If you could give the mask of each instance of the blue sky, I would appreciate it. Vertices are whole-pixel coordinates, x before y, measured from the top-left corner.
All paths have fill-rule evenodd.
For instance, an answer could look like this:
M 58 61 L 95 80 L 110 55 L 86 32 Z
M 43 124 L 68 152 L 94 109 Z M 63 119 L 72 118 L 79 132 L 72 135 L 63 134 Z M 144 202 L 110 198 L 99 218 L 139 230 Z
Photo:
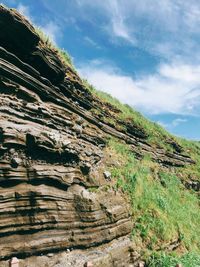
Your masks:
M 159 123 L 172 133 L 191 139 L 200 140 L 200 16 L 200 0 L 143 0 L 139 1 L 133 0 L 40 0 L 1 0 L 1 2 L 9 7 L 17 8 L 22 13 L 30 18 L 32 22 L 43 29 L 58 46 L 67 50 L 72 57 L 79 73 L 99 89 L 108 92 L 123 102 L 129 104 L 149 118 Z

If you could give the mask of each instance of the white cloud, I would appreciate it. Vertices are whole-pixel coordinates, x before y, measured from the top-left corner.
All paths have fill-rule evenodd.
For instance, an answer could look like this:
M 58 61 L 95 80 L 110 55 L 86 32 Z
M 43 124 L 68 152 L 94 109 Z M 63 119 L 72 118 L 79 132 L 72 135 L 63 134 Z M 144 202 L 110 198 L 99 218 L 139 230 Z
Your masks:
M 76 2 L 79 8 L 80 13 L 83 14 L 87 9 L 87 19 L 91 21 L 92 21 L 93 16 L 97 12 L 101 15 L 104 20 L 105 25 L 103 27 L 106 31 L 109 36 L 112 37 L 116 37 L 121 38 L 125 40 L 130 43 L 134 44 L 136 40 L 134 36 L 132 35 L 133 27 L 129 27 L 126 22 L 127 17 L 126 13 L 122 12 L 122 6 L 124 6 L 124 3 L 120 3 L 120 1 L 116 0 L 110 0 L 104 1 L 98 0 L 94 1 L 86 0 L 77 0 L 74 2 Z
M 36 20 L 35 22 L 35 17 L 31 15 L 31 14 L 30 10 L 28 6 L 24 5 L 21 3 L 20 2 L 16 8 L 19 12 L 23 15 L 31 22 L 38 26 L 50 39 L 54 44 L 57 44 L 59 37 L 63 36 L 62 35 L 62 32 L 60 27 L 58 24 L 53 21 L 49 21 L 44 25 L 37 25 Z
M 121 12 L 121 7 L 120 9 L 119 1 L 115 0 L 111 0 L 113 1 L 109 1 L 110 6 L 109 11 L 109 12 L 111 15 L 111 24 L 112 30 L 115 36 L 122 38 L 129 42 L 133 44 L 136 42 L 135 38 L 131 33 L 130 29 L 126 23 L 126 15 Z
M 115 37 L 115 41 L 120 38 L 135 46 L 152 54 L 169 59 L 172 57 L 179 57 L 180 55 L 191 61 L 195 59 L 197 63 L 200 58 L 199 46 L 200 30 L 199 26 L 200 20 L 200 2 L 197 0 L 183 1 L 185 0 L 144 0 L 140 1 L 134 0 L 106 0 L 108 1 L 97 0 L 93 1 L 89 0 L 75 0 L 74 9 L 78 12 L 78 16 L 83 16 L 87 13 L 87 19 L 94 22 L 98 22 L 97 27 L 106 29 L 106 32 L 111 43 Z M 191 35 L 195 35 L 195 38 L 191 38 Z M 95 20 L 97 16 L 100 20 Z
M 84 39 L 86 42 L 87 43 L 92 46 L 98 49 L 102 49 L 101 48 L 94 40 L 87 36 L 85 36 Z
M 170 78 L 181 82 L 193 84 L 199 83 L 200 79 L 200 66 L 187 65 L 187 64 L 180 63 L 176 63 L 171 65 L 165 64 L 163 64 L 160 68 L 160 74 L 164 77 Z
M 28 6 L 24 5 L 21 3 L 20 2 L 16 8 L 18 11 L 30 21 L 33 21 L 33 19 L 30 14 L 30 11 Z
M 182 123 L 188 122 L 187 121 L 187 119 L 179 118 L 177 118 L 173 120 L 171 124 L 172 124 L 173 127 L 175 127 L 181 124 Z
M 140 1 L 136 0 L 109 0 L 105 1 L 99 0 L 79 0 L 69 1 L 61 0 L 57 8 L 57 1 L 48 1 L 42 0 L 44 5 L 60 19 L 64 21 L 72 15 L 79 22 L 85 21 L 93 27 L 111 43 L 116 45 L 121 44 L 122 40 L 130 46 L 137 47 L 141 50 L 144 50 L 151 54 L 168 60 L 181 58 L 190 62 L 199 62 L 200 58 L 200 49 L 199 45 L 200 33 L 200 4 L 199 0 L 192 0 L 188 1 L 180 0 L 144 0 Z
M 51 21 L 50 21 L 44 26 L 42 26 L 40 27 L 43 32 L 47 35 L 54 44 L 57 44 L 59 37 L 62 36 L 62 32 L 60 28 L 55 22 Z
M 188 65 L 181 63 L 161 64 L 153 75 L 148 75 L 135 79 L 133 77 L 122 74 L 117 67 L 109 66 L 107 62 L 102 62 L 98 60 L 80 66 L 79 71 L 83 77 L 87 78 L 89 82 L 93 84 L 98 89 L 109 93 L 124 103 L 126 103 L 144 112 L 152 114 L 168 113 L 185 114 L 197 114 L 200 101 L 200 66 Z M 179 121 L 173 123 L 181 122 Z
M 169 129 L 170 124 L 166 123 L 162 121 L 156 121 L 156 123 L 163 127 L 167 129 L 168 127 Z
M 188 122 L 189 121 L 185 118 L 179 118 L 179 117 L 174 119 L 170 122 L 164 122 L 161 120 L 157 121 L 157 123 L 166 129 L 170 131 L 174 131 L 180 124 Z
M 131 36 L 123 20 L 123 18 L 116 16 L 117 17 L 113 17 L 112 21 L 112 25 L 113 33 L 116 35 L 114 36 L 120 37 L 130 42 L 131 43 L 135 43 L 135 41 L 133 37 L 134 36 Z

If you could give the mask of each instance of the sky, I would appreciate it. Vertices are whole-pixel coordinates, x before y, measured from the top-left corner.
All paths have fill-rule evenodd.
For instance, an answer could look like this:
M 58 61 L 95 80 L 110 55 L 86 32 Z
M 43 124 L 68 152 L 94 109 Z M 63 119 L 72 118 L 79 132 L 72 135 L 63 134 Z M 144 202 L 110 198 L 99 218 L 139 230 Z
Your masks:
M 136 0 L 51 0 L 0 0 L 7 6 L 17 9 L 45 32 L 56 45 L 66 50 L 70 54 L 79 73 L 98 89 L 109 93 L 124 103 L 128 104 L 148 118 L 158 123 L 175 135 L 190 139 L 200 140 L 200 0 L 194 0 Z

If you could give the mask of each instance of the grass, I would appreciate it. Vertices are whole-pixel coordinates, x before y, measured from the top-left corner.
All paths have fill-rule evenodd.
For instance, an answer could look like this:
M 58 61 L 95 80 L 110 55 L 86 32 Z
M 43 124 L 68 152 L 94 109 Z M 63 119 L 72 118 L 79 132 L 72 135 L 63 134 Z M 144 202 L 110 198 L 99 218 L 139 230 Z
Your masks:
M 200 142 L 196 141 L 192 141 L 181 138 L 179 138 L 179 142 L 186 152 L 196 163 L 197 164 L 188 165 L 182 168 L 176 169 L 178 177 L 182 179 L 183 180 L 190 180 L 199 181 L 200 179 Z
M 161 147 L 173 153 L 174 149 L 169 141 L 175 142 L 183 148 L 184 153 L 188 154 L 195 160 L 197 164 L 177 169 L 175 168 L 170 170 L 164 169 L 158 164 L 154 162 L 147 156 L 139 161 L 135 159 L 133 154 L 129 149 L 128 145 L 113 138 L 109 138 L 108 148 L 112 153 L 114 159 L 121 164 L 119 166 L 110 168 L 115 184 L 115 190 L 120 190 L 129 196 L 132 212 L 132 217 L 134 225 L 132 232 L 132 238 L 142 249 L 146 258 L 147 265 L 151 267 L 167 267 L 174 266 L 178 263 L 182 263 L 184 267 L 195 267 L 200 266 L 200 229 L 199 225 L 200 219 L 200 204 L 197 195 L 193 192 L 185 189 L 179 177 L 186 179 L 191 176 L 194 179 L 199 179 L 200 167 L 200 143 L 175 137 L 169 133 L 159 125 L 148 120 L 129 106 L 121 104 L 118 100 L 105 93 L 98 91 L 91 85 L 87 81 L 83 81 L 84 86 L 94 95 L 104 102 L 114 106 L 117 110 L 107 110 L 111 114 L 108 118 L 104 117 L 110 124 L 114 124 L 118 121 L 126 121 L 143 130 L 146 134 L 147 140 L 152 146 Z M 66 52 L 55 47 L 46 35 L 44 35 L 40 30 L 36 30 L 45 44 L 56 53 L 65 66 L 69 66 L 74 69 L 71 58 Z M 179 242 L 179 248 L 180 256 L 177 252 L 169 253 L 167 247 L 174 239 Z M 93 111 L 96 114 L 102 114 L 102 107 Z M 96 192 L 97 188 L 90 188 L 91 192 Z
M 190 141 L 180 138 L 174 136 L 168 132 L 160 125 L 147 119 L 140 113 L 134 110 L 133 108 L 126 104 L 123 104 L 115 98 L 105 92 L 99 91 L 93 86 L 86 81 L 88 80 L 83 80 L 83 84 L 87 90 L 104 102 L 112 105 L 120 111 L 108 118 L 104 117 L 104 120 L 108 123 L 112 125 L 116 125 L 116 120 L 126 121 L 133 125 L 137 127 L 146 134 L 148 142 L 153 146 L 159 147 L 171 152 L 175 151 L 170 142 L 174 142 L 183 147 L 186 154 L 190 154 L 193 159 L 198 163 L 191 168 L 183 171 L 189 174 L 193 174 L 194 179 L 198 179 L 200 170 L 200 152 L 200 142 Z M 63 49 L 58 48 L 55 44 L 53 44 L 49 37 L 45 34 L 39 28 L 35 28 L 36 32 L 40 37 L 43 43 L 47 45 L 59 58 L 65 67 L 70 67 L 75 73 L 76 71 L 71 58 L 67 52 Z M 98 114 L 102 110 L 94 110 L 92 114 Z M 116 126 L 120 131 L 122 126 L 118 125 Z M 112 113 L 109 109 L 109 113 L 112 114 Z
M 154 253 L 148 258 L 147 262 L 147 266 L 150 267 L 174 267 L 178 264 L 182 264 L 183 267 L 199 267 L 200 265 L 200 258 L 199 254 L 193 253 L 187 253 L 181 256 L 177 256 L 174 254 L 167 254 L 162 252 L 160 253 Z
M 58 48 L 51 40 L 49 36 L 44 33 L 41 29 L 36 27 L 35 29 L 36 33 L 40 36 L 41 41 L 50 49 L 55 53 L 56 53 L 59 59 L 60 59 L 64 66 L 69 66 L 74 70 L 72 71 L 76 71 L 72 61 L 72 59 L 68 53 L 63 49 Z
M 120 143 L 118 140 L 110 139 L 109 144 L 110 149 L 121 164 L 121 167 L 112 167 L 111 172 L 116 181 L 115 188 L 128 194 L 131 202 L 132 214 L 134 225 L 132 233 L 133 240 L 141 240 L 142 245 L 149 251 L 164 250 L 167 245 L 174 240 L 178 240 L 183 251 L 192 251 L 195 253 L 200 252 L 200 229 L 199 225 L 200 219 L 199 198 L 192 192 L 186 190 L 175 173 L 164 172 L 159 165 L 151 161 L 151 159 L 147 157 L 140 161 L 136 160 L 126 144 Z
M 86 86 L 90 92 L 104 101 L 109 103 L 121 111 L 115 114 L 114 118 L 130 121 L 135 125 L 142 127 L 148 136 L 147 141 L 152 145 L 161 147 L 171 152 L 174 150 L 167 141 L 169 140 L 176 143 L 183 149 L 183 153 L 191 156 L 197 163 L 181 168 L 174 168 L 170 170 L 164 169 L 158 164 L 154 162 L 147 156 L 141 161 L 136 160 L 127 145 L 111 138 L 108 145 L 110 149 L 116 157 L 116 161 L 120 162 L 121 166 L 111 168 L 112 177 L 115 177 L 115 190 L 121 190 L 130 197 L 132 211 L 132 215 L 134 226 L 132 230 L 132 238 L 141 247 L 146 258 L 147 265 L 153 267 L 175 267 L 179 262 L 185 267 L 195 267 L 200 266 L 200 229 L 199 225 L 200 219 L 200 203 L 197 195 L 193 192 L 185 189 L 179 177 L 186 180 L 191 177 L 195 180 L 199 180 L 200 166 L 200 143 L 195 141 L 190 141 L 173 136 L 157 124 L 149 121 L 140 114 L 127 105 L 123 105 L 119 101 L 108 94 L 97 90 L 86 82 Z M 167 252 L 167 248 L 173 241 L 177 241 L 179 245 L 177 252 L 171 253 Z
M 139 128 L 146 133 L 147 137 L 147 142 L 153 146 L 162 148 L 169 152 L 176 152 L 172 144 L 173 142 L 177 144 L 182 149 L 182 153 L 190 156 L 196 163 L 196 164 L 188 166 L 184 168 L 179 168 L 178 173 L 184 173 L 183 178 L 191 177 L 195 180 L 200 180 L 200 142 L 196 141 L 186 140 L 186 139 L 174 136 L 168 132 L 160 125 L 154 122 L 152 122 L 147 119 L 140 113 L 136 111 L 131 107 L 125 104 L 123 104 L 115 98 L 108 94 L 104 92 L 96 90 L 96 88 L 89 84 L 85 79 L 84 84 L 89 91 L 103 101 L 112 105 L 120 111 L 113 116 L 109 118 L 107 122 L 111 124 L 116 125 L 116 118 L 123 121 L 127 121 Z M 94 114 L 97 114 L 101 111 L 94 111 Z M 120 125 L 115 126 L 120 130 Z M 103 117 L 105 121 L 106 121 L 106 117 Z
M 119 113 L 115 114 L 114 113 L 113 124 L 115 124 L 115 119 L 116 119 L 129 122 L 139 128 L 143 131 L 144 131 L 147 137 L 147 141 L 153 145 L 163 148 L 164 148 L 172 153 L 173 149 L 172 146 L 166 141 L 174 141 L 179 143 L 179 140 L 169 133 L 161 126 L 158 124 L 154 122 L 152 122 L 145 118 L 141 113 L 134 110 L 133 108 L 126 104 L 123 104 L 118 100 L 107 93 L 100 91 L 98 91 L 95 87 L 91 85 L 90 85 L 85 79 L 84 84 L 89 91 L 103 101 L 112 105 L 119 110 Z
M 120 103 L 117 99 L 106 93 L 96 90 L 97 89 L 86 81 L 88 80 L 83 80 L 83 84 L 87 90 L 104 102 L 112 105 L 120 111 L 114 114 L 114 116 L 109 118 L 104 117 L 104 120 L 110 124 L 115 125 L 117 120 L 126 121 L 133 125 L 134 125 L 146 133 L 147 141 L 153 146 L 160 147 L 170 152 L 174 151 L 173 147 L 170 143 L 170 141 L 175 142 L 180 145 L 186 150 L 190 152 L 191 156 L 200 164 L 200 144 L 197 142 L 192 142 L 173 136 L 157 123 L 152 122 L 147 119 L 140 113 L 136 111 L 128 105 Z M 35 27 L 36 33 L 40 36 L 41 40 L 52 52 L 56 53 L 59 59 L 60 59 L 64 66 L 69 67 L 76 73 L 76 70 L 73 64 L 73 62 L 69 54 L 63 49 L 58 48 L 43 31 L 39 28 Z M 196 167 L 190 170 L 194 175 L 198 177 L 198 174 Z M 101 110 L 94 110 L 93 113 L 98 114 Z M 117 127 L 120 131 L 121 126 L 117 124 Z M 112 113 L 110 109 L 108 113 Z M 200 171 L 199 167 L 198 171 Z

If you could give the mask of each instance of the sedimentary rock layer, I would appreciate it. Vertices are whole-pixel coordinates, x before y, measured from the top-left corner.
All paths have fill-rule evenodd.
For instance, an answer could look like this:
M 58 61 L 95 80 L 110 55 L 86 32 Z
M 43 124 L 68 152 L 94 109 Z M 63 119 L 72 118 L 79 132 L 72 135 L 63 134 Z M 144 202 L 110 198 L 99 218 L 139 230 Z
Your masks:
M 0 203 L 0 259 L 5 259 L 15 255 L 21 257 L 52 251 L 57 251 L 69 248 L 85 248 L 94 247 L 130 233 L 131 225 L 129 210 L 124 198 L 118 193 L 112 192 L 103 192 L 91 193 L 88 188 L 98 186 L 100 182 L 90 177 L 91 168 L 97 168 L 103 157 L 103 148 L 105 144 L 105 134 L 99 127 L 97 122 L 88 111 L 73 99 L 74 86 L 78 83 L 74 80 L 67 81 L 66 73 L 72 71 L 65 69 L 58 57 L 42 42 L 31 25 L 15 11 L 0 7 L 0 23 L 1 27 L 0 42 L 1 46 L 0 51 L 0 104 Z

